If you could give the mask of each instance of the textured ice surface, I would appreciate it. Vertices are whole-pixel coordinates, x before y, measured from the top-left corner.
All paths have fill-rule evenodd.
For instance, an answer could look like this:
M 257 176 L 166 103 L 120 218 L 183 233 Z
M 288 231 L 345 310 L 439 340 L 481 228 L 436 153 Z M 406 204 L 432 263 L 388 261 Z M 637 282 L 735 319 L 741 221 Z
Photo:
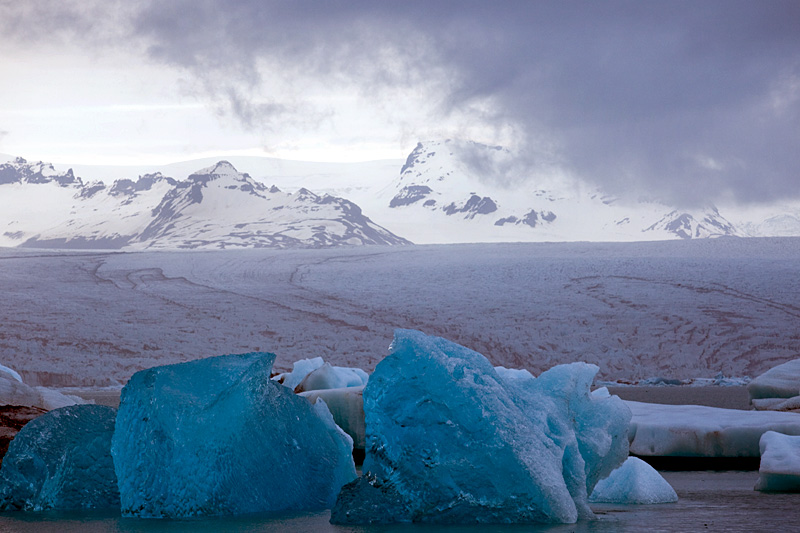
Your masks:
M 116 410 L 107 406 L 75 405 L 57 409 L 36 418 L 24 426 L 11 443 L 0 470 L 0 510 L 26 510 L 37 511 L 53 509 L 63 510 L 119 507 L 119 492 L 110 450 L 115 423 Z
M 369 375 L 361 369 L 355 368 L 335 367 L 326 362 L 323 365 L 307 374 L 299 384 L 294 389 L 295 392 L 300 392 L 316 390 L 345 388 L 346 387 L 356 387 L 366 385 Z
M 755 487 L 756 490 L 782 492 L 800 492 L 800 436 L 791 436 L 771 431 L 762 434 L 760 442 L 761 461 L 759 471 L 759 479 Z
M 800 414 L 765 411 L 748 411 L 691 405 L 665 405 L 626 401 L 633 414 L 629 432 L 631 453 L 642 456 L 690 456 L 713 457 L 759 457 L 759 440 L 764 433 L 771 430 L 793 435 L 800 435 Z
M 751 381 L 748 386 L 748 391 L 750 395 L 751 399 L 774 398 L 791 398 L 800 395 L 800 359 L 796 359 L 774 367 L 768 370 Z
M 502 379 L 484 356 L 454 343 L 415 331 L 397 330 L 390 355 L 378 364 L 363 393 L 368 440 L 362 478 L 344 487 L 331 514 L 333 523 L 354 523 L 412 521 L 450 523 L 574 522 L 580 517 L 592 516 L 587 504 L 587 494 L 599 476 L 609 473 L 627 457 L 627 426 L 630 413 L 618 398 L 591 399 L 588 388 L 597 369 L 594 365 L 578 364 L 554 368 L 538 378 Z
M 595 502 L 631 504 L 651 504 L 676 502 L 678 497 L 671 485 L 650 465 L 636 457 L 629 457 L 620 467 L 616 469 L 606 478 L 600 481 L 595 487 L 590 497 L 590 501 Z
M 800 410 L 800 396 L 795 396 L 790 398 L 769 398 L 751 399 L 751 404 L 758 410 L 787 411 Z
M 338 428 L 322 402 L 314 405 L 269 379 L 274 354 L 251 353 L 216 357 L 181 364 L 157 367 L 136 373 L 123 390 L 112 449 L 120 490 L 123 515 L 146 517 L 181 517 L 227 515 L 276 510 L 318 509 L 331 506 L 341 486 L 355 477 L 351 439 Z
M 363 392 L 364 386 L 356 387 L 350 387 L 335 389 L 324 389 L 298 393 L 313 403 L 318 399 L 323 400 L 327 406 L 337 425 L 352 438 L 354 448 L 364 449 L 366 440 L 365 423 L 365 417 L 363 407 Z

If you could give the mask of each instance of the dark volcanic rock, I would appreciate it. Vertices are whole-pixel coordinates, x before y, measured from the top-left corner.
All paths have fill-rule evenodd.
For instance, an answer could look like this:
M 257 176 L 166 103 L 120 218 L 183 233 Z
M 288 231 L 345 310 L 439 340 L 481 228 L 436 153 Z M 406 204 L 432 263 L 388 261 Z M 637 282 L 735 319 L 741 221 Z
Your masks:
M 18 406 L 4 405 L 0 407 L 0 465 L 2 465 L 2 459 L 5 455 L 8 449 L 10 443 L 23 426 L 35 418 L 47 412 L 47 410 L 41 408 L 29 406 Z

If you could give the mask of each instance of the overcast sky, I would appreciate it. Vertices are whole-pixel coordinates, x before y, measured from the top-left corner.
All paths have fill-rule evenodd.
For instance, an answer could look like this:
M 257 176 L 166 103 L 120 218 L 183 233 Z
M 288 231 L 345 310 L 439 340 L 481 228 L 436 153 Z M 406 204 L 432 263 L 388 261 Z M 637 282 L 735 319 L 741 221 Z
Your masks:
M 531 166 L 556 166 L 614 192 L 651 193 L 686 203 L 724 200 L 761 201 L 800 195 L 800 1 L 551 1 L 370 1 L 160 0 L 154 1 L 0 0 L 0 152 L 38 159 L 86 163 L 168 162 L 200 156 L 236 153 L 322 160 L 359 160 L 405 156 L 421 138 L 460 137 L 513 147 Z

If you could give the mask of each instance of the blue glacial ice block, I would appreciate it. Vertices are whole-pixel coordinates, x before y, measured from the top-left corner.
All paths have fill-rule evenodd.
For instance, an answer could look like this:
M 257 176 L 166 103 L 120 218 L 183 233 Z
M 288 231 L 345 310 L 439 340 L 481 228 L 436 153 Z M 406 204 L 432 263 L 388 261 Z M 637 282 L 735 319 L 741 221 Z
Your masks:
M 632 504 L 646 504 L 669 503 L 678 501 L 677 494 L 665 479 L 650 465 L 636 457 L 629 457 L 620 467 L 616 469 L 606 478 L 597 483 L 591 495 L 590 501 L 594 502 Z
M 11 443 L 0 470 L 0 510 L 23 510 L 32 511 L 119 508 L 119 494 L 110 448 L 115 424 L 116 410 L 110 407 L 95 405 L 74 405 L 56 409 L 36 418 L 24 426 Z
M 231 515 L 265 511 L 318 509 L 331 507 L 341 486 L 356 477 L 352 456 L 352 440 L 337 427 L 323 403 L 314 405 L 269 379 L 274 354 L 251 353 L 216 357 L 179 364 L 152 368 L 135 374 L 123 390 L 112 451 L 120 489 L 122 513 L 127 516 L 182 518 L 200 516 Z
M 575 522 L 581 516 L 589 516 L 585 472 L 595 473 L 581 456 L 581 442 L 603 444 L 584 446 L 588 452 L 600 454 L 623 448 L 627 443 L 627 422 L 631 413 L 591 411 L 594 416 L 622 417 L 611 425 L 626 428 L 617 435 L 599 435 L 608 423 L 590 424 L 577 409 L 594 406 L 582 369 L 566 372 L 567 378 L 575 372 L 573 389 L 562 398 L 545 394 L 561 377 L 539 384 L 541 391 L 527 392 L 524 387 L 526 376 L 511 380 L 502 379 L 484 356 L 451 342 L 414 331 L 397 330 L 389 355 L 378 364 L 363 393 L 367 439 L 363 477 L 343 487 L 332 513 L 332 523 L 381 523 L 413 521 L 447 523 Z M 578 438 L 580 424 L 586 424 L 585 435 Z M 578 393 L 579 386 L 585 384 L 584 399 Z
M 564 450 L 562 473 L 581 517 L 592 517 L 588 504 L 588 498 L 598 481 L 606 477 L 627 459 L 629 451 L 628 428 L 631 418 L 631 411 L 618 397 L 605 394 L 591 394 L 591 387 L 595 376 L 599 369 L 596 365 L 579 362 L 553 367 L 536 378 L 522 376 L 512 380 L 506 378 L 506 384 L 518 392 L 521 402 L 532 423 L 547 426 L 549 435 Z

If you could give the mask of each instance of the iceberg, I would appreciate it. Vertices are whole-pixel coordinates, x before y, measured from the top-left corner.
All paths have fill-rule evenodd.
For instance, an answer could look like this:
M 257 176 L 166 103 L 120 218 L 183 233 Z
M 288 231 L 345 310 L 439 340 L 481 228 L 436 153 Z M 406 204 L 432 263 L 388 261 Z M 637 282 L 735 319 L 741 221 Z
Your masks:
M 788 413 L 768 411 L 748 411 L 692 405 L 665 405 L 625 401 L 633 414 L 629 431 L 630 453 L 641 456 L 737 457 L 759 457 L 759 439 L 766 431 L 776 431 L 787 434 L 800 435 L 800 417 L 795 413 Z
M 800 359 L 796 359 L 774 367 L 752 380 L 747 386 L 751 400 L 767 398 L 791 398 L 800 395 Z
M 365 418 L 363 407 L 363 392 L 364 386 L 356 387 L 350 387 L 335 389 L 324 389 L 298 393 L 299 396 L 304 397 L 313 403 L 320 399 L 324 401 L 338 426 L 352 438 L 354 448 L 362 450 L 365 448 L 366 437 Z
M 773 492 L 800 492 L 800 436 L 791 436 L 771 431 L 762 434 L 760 441 L 761 461 L 759 469 L 759 479 L 754 490 Z
M 352 441 L 334 422 L 323 402 L 310 403 L 269 378 L 275 356 L 266 352 L 222 356 L 148 369 L 134 374 L 123 390 L 112 446 L 112 453 L 119 484 L 122 514 L 126 516 L 180 518 L 203 516 L 234 515 L 264 511 L 321 509 L 332 506 L 341 486 L 356 477 L 352 456 Z
M 120 502 L 115 472 L 110 450 L 115 424 L 116 410 L 110 407 L 95 405 L 74 405 L 53 410 L 30 421 L 22 428 L 12 442 L 0 468 L 0 510 L 24 510 L 31 511 L 118 508 Z
M 18 373 L 8 367 L 0 365 L 0 405 L 9 405 L 37 407 L 49 410 L 76 404 L 84 404 L 88 402 L 76 396 L 63 394 L 55 390 L 44 387 L 33 387 L 25 384 Z
M 296 393 L 315 390 L 334 389 L 363 386 L 367 383 L 369 376 L 364 370 L 357 368 L 335 367 L 325 362 L 323 365 L 307 374 L 302 380 L 294 389 Z
M 590 502 L 605 503 L 634 504 L 647 504 L 670 503 L 678 501 L 677 494 L 667 481 L 652 467 L 641 459 L 634 457 L 629 457 L 624 463 L 596 485 L 590 497 Z
M 293 368 L 291 372 L 278 375 L 274 379 L 291 390 L 294 390 L 297 385 L 310 373 L 314 370 L 324 365 L 324 361 L 321 356 L 316 358 L 299 360 L 293 363 Z
M 362 477 L 344 486 L 332 511 L 331 522 L 341 524 L 406 522 L 467 523 L 576 522 L 579 518 L 592 516 L 587 497 L 597 480 L 609 473 L 628 457 L 627 426 L 631 414 L 618 397 L 592 397 L 588 391 L 598 367 L 581 363 L 552 369 L 537 378 L 514 372 L 500 375 L 482 355 L 444 339 L 427 336 L 417 331 L 397 330 L 389 354 L 376 368 L 362 394 L 366 421 L 366 451 Z

